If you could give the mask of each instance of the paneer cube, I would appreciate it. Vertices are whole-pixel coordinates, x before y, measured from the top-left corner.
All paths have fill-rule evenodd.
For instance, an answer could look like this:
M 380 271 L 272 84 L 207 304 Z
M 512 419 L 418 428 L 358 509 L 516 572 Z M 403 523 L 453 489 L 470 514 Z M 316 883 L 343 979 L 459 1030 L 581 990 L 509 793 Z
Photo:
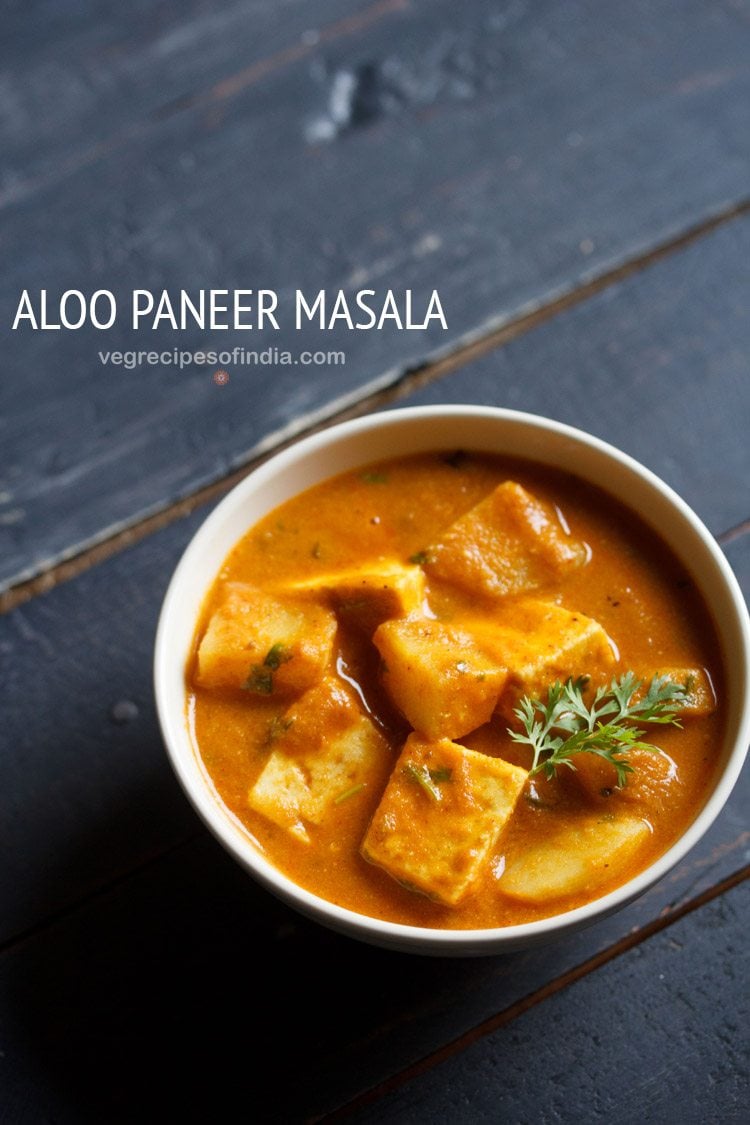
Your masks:
M 446 739 L 430 740 L 413 733 L 407 740 L 361 846 L 363 858 L 385 869 L 395 880 L 448 906 L 456 905 L 472 890 L 512 811 L 527 777 L 526 771 L 498 759 L 468 749 Z
M 278 599 L 244 583 L 227 584 L 224 598 L 211 617 L 198 649 L 196 679 L 199 685 L 210 688 L 237 688 L 263 695 L 291 696 L 302 693 L 320 679 L 331 659 L 336 629 L 336 618 L 330 610 L 317 605 Z
M 635 804 L 641 802 L 648 803 L 654 809 L 667 802 L 680 780 L 676 763 L 663 751 L 656 752 L 643 749 L 632 749 L 627 752 L 626 758 L 632 769 L 624 786 L 617 788 L 617 773 L 613 765 L 598 755 L 587 752 L 576 755 L 571 761 L 575 769 L 566 774 L 566 780 L 580 789 L 592 800 L 603 805 L 614 796 L 618 803 Z
M 287 588 L 290 593 L 321 593 L 330 597 L 342 620 L 350 621 L 371 634 L 381 622 L 391 618 L 400 618 L 421 610 L 425 595 L 425 577 L 421 567 L 388 560 L 359 569 L 330 573 L 290 584 Z
M 522 839 L 506 853 L 506 866 L 498 884 L 499 889 L 510 897 L 532 903 L 543 904 L 569 896 L 590 898 L 625 875 L 638 850 L 647 845 L 651 832 L 648 822 L 632 815 L 580 815 L 574 824 L 566 823 L 555 829 L 550 815 L 550 829 L 538 840 Z
M 249 805 L 304 843 L 310 843 L 309 827 L 322 823 L 336 807 L 339 799 L 360 786 L 367 786 L 379 774 L 383 756 L 389 752 L 386 741 L 368 717 L 361 712 L 348 689 L 335 677 L 327 676 L 322 682 L 295 702 L 276 723 L 272 732 L 272 749 L 266 765 L 247 796 Z
M 499 713 L 511 723 L 514 719 L 513 711 L 522 695 L 541 698 L 553 682 L 586 675 L 596 680 L 604 679 L 615 663 L 614 651 L 608 635 L 598 622 L 579 612 L 568 610 L 555 604 L 532 599 L 520 599 L 508 603 L 503 615 L 495 620 L 486 620 L 470 626 L 482 648 L 509 671 L 508 682 L 498 704 Z
M 515 481 L 506 481 L 495 488 L 492 493 L 456 521 L 427 549 L 425 567 L 428 573 L 473 593 L 478 592 L 495 597 L 522 594 L 560 581 L 567 572 L 584 564 L 588 556 L 586 547 L 568 534 L 554 509 L 538 500 Z
M 655 672 L 650 672 L 642 677 L 646 686 L 654 676 L 668 677 L 670 681 L 683 687 L 686 692 L 685 702 L 679 709 L 680 718 L 698 718 L 712 713 L 716 707 L 716 697 L 713 685 L 705 669 L 696 667 L 671 666 L 658 668 Z
M 423 616 L 384 622 L 376 631 L 373 640 L 383 660 L 382 679 L 389 694 L 414 729 L 431 738 L 456 738 L 482 725 L 490 719 L 507 676 L 504 665 L 484 653 L 470 633 Z

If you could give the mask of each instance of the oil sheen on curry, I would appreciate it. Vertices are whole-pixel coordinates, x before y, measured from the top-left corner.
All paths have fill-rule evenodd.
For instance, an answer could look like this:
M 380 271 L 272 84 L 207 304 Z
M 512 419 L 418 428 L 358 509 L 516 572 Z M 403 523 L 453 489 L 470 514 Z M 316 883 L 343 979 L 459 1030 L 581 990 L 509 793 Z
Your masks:
M 188 713 L 195 745 L 217 793 L 274 866 L 316 895 L 359 913 L 423 927 L 484 928 L 523 923 L 574 908 L 619 886 L 663 853 L 695 817 L 713 780 L 722 724 L 722 672 L 714 629 L 705 607 L 677 560 L 637 517 L 588 484 L 559 472 L 483 454 L 438 452 L 387 461 L 328 480 L 282 505 L 247 532 L 230 554 L 205 600 L 188 674 Z

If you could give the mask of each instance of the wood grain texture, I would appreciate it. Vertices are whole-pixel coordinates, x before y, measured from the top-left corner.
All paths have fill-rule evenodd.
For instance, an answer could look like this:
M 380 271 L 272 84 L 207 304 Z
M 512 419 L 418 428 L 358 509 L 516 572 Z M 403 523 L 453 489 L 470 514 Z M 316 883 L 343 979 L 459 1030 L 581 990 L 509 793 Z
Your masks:
M 116 3 L 97 3 L 95 17 L 87 0 L 66 4 L 64 9 L 50 0 L 36 0 L 4 15 L 1 98 L 3 103 L 4 167 L 0 185 L 0 206 L 6 207 L 66 181 L 79 170 L 151 131 L 159 131 L 159 122 L 192 106 L 226 101 L 262 78 L 313 55 L 322 38 L 327 44 L 359 32 L 403 6 L 400 0 L 325 0 L 313 9 L 305 0 L 284 0 L 282 17 L 274 0 L 228 0 L 210 5 L 201 0 L 134 1 L 126 11 Z
M 478 1125 L 498 1121 L 590 1124 L 605 1119 L 615 1125 L 638 1125 L 646 1121 L 702 1125 L 707 1121 L 740 1123 L 746 1120 L 750 1054 L 746 1037 L 747 1003 L 737 999 L 747 975 L 746 917 L 750 904 L 750 886 L 747 881 L 525 1015 L 379 1102 L 346 1118 L 361 1125 L 389 1122 L 410 1125 L 444 1118 L 457 1125 Z
M 0 620 L 0 675 L 10 703 L 0 733 L 1 830 L 6 850 L 0 875 L 4 949 L 0 957 L 4 1080 L 0 1119 L 20 1124 L 206 1119 L 212 1113 L 244 1111 L 254 1121 L 292 1122 L 332 1110 L 706 891 L 745 863 L 750 775 L 746 772 L 721 817 L 697 848 L 663 881 L 622 913 L 550 947 L 483 961 L 422 960 L 359 946 L 299 918 L 254 885 L 200 828 L 165 763 L 151 702 L 150 651 L 159 604 L 170 573 L 203 512 L 177 523 Z M 577 422 L 630 451 L 675 484 L 717 533 L 745 520 L 747 465 L 743 430 L 748 416 L 743 266 L 746 259 L 747 227 L 741 220 L 416 395 L 408 401 L 464 401 L 512 405 Z M 655 1121 L 664 1108 L 659 1083 L 673 1091 L 668 1071 L 650 1070 L 679 1034 L 700 1060 L 692 1064 L 696 1076 L 712 1078 L 729 1122 L 742 1069 L 723 1036 L 738 1010 L 734 986 L 723 975 L 733 949 L 733 920 L 683 941 L 683 959 L 664 970 L 655 951 L 661 937 L 526 1014 L 502 1033 L 500 1055 L 480 1054 L 435 1072 L 434 1088 L 452 1112 L 486 1111 L 475 1101 L 475 1077 L 500 1083 L 502 1098 L 538 1098 L 530 1103 L 554 1118 L 572 1105 L 575 1121 L 598 1107 L 617 1118 L 610 1053 L 603 1046 L 621 1027 L 610 1017 L 619 965 L 656 967 L 642 973 L 627 969 L 628 1003 L 618 994 L 617 1018 L 643 1031 L 625 1057 L 645 1076 L 635 1104 L 640 1112 L 652 1097 Z M 560 1065 L 533 1085 L 509 1088 L 503 1058 L 518 1066 L 539 1034 L 560 1027 L 560 1041 L 587 1053 L 573 1064 L 588 1102 L 577 1101 Z M 418 1113 L 420 1121 L 429 1105 L 420 1086 L 381 1104 L 383 1121 Z M 727 542 L 727 555 L 750 595 L 750 533 Z M 693 1097 L 695 1075 L 675 1071 Z M 671 975 L 677 963 L 692 992 Z M 645 1064 L 636 1052 L 641 1041 L 650 1047 Z M 695 996 L 695 1013 L 687 1013 L 685 996 Z M 705 994 L 720 998 L 712 1012 Z
M 0 790 L 10 798 L 4 802 L 2 892 L 6 947 L 0 961 L 5 1060 L 10 1079 L 0 1098 L 0 1118 L 30 1125 L 50 1117 L 59 1122 L 163 1120 L 170 1112 L 189 1122 L 248 1101 L 253 1120 L 291 1122 L 331 1110 L 554 980 L 635 930 L 679 908 L 741 867 L 747 852 L 748 772 L 712 830 L 679 866 L 638 902 L 587 931 L 541 950 L 478 961 L 423 960 L 378 951 L 338 937 L 296 916 L 257 887 L 198 826 L 166 764 L 150 701 L 149 651 L 157 607 L 171 568 L 201 514 L 194 515 L 3 619 L 3 673 L 10 697 L 27 703 L 6 715 L 0 750 Z M 746 583 L 750 577 L 750 535 L 729 544 L 733 564 Z M 646 1003 L 648 989 L 633 993 L 633 1004 Z
M 151 648 L 159 606 L 170 572 L 203 514 L 197 512 L 190 520 L 176 524 L 90 572 L 0 619 L 0 673 L 9 705 L 0 734 L 0 832 L 7 848 L 0 870 L 0 943 L 36 925 L 194 834 L 198 826 L 174 780 L 164 754 L 152 700 Z M 743 583 L 746 596 L 750 593 L 750 535 L 732 543 L 729 557 Z M 731 853 L 741 840 L 739 813 L 727 813 L 725 842 Z
M 303 4 L 287 2 L 283 22 L 268 3 L 207 6 L 163 5 L 156 19 L 141 2 L 133 25 L 108 4 L 91 21 L 88 4 L 78 3 L 64 16 L 37 2 L 10 20 L 0 98 L 3 154 L 0 309 L 7 377 L 0 391 L 2 584 L 25 577 L 231 470 L 257 449 L 375 386 L 390 384 L 415 365 L 569 290 L 744 198 L 748 183 L 750 35 L 747 3 L 614 4 L 614 0 L 512 5 L 390 2 L 317 4 L 314 27 Z M 408 333 L 222 333 L 220 345 L 345 348 L 344 368 L 233 368 L 227 387 L 214 386 L 210 369 L 102 368 L 95 356 L 100 347 L 204 346 L 199 333 L 8 332 L 20 290 L 112 287 L 121 299 L 131 288 L 273 287 L 287 300 L 294 287 L 354 290 L 367 285 L 441 291 L 450 329 Z
M 151 651 L 160 601 L 179 554 L 201 517 L 196 516 L 166 537 L 157 536 L 87 575 L 84 582 L 63 587 L 0 619 L 0 672 L 9 704 L 2 731 L 1 785 L 5 798 L 0 809 L 1 834 L 9 849 L 0 868 L 1 940 L 91 892 L 197 830 L 197 821 L 178 793 L 160 743 L 151 684 Z
M 193 821 L 175 788 L 162 753 L 151 699 L 150 654 L 159 605 L 171 571 L 204 512 L 198 511 L 68 584 L 0 619 L 0 671 L 9 699 L 16 701 L 0 733 L 0 790 L 12 796 L 1 813 L 10 856 L 0 874 L 4 905 L 0 941 L 26 929 L 185 837 Z M 412 396 L 408 401 L 482 402 L 519 407 L 581 425 L 639 458 L 673 484 L 717 533 L 736 525 L 746 516 L 749 458 L 743 422 L 750 416 L 750 386 L 743 359 L 750 351 L 750 327 L 741 295 L 750 238 L 750 221 L 741 220 L 546 324 L 504 348 Z M 747 592 L 749 535 L 727 545 Z M 79 847 L 75 840 L 99 824 L 106 837 L 97 847 Z M 118 724 L 112 710 L 121 702 L 135 703 L 139 714 Z M 721 274 L 728 289 L 705 283 Z
M 629 908 L 585 931 L 548 946 L 503 957 L 473 960 L 425 959 L 374 949 L 338 936 L 300 918 L 262 891 L 207 837 L 201 836 L 0 955 L 5 1065 L 12 1080 L 2 1093 L 2 1119 L 30 1125 L 49 1118 L 59 1122 L 158 1120 L 168 1116 L 194 1122 L 244 1105 L 252 1121 L 294 1123 L 329 1111 L 548 984 L 659 915 L 680 904 L 688 881 L 665 883 Z M 697 870 L 710 850 L 695 859 L 693 895 L 718 878 L 721 862 L 712 868 L 708 883 Z M 649 1002 L 649 981 L 630 992 L 633 1010 Z M 727 1019 L 737 1007 L 726 1003 Z
M 409 403 L 474 402 L 536 412 L 576 426 L 618 446 L 654 471 L 682 495 L 717 536 L 749 518 L 750 446 L 745 435 L 750 416 L 750 382 L 747 359 L 750 354 L 750 275 L 745 264 L 750 253 L 750 219 L 742 218 L 532 330 L 526 335 L 410 396 Z

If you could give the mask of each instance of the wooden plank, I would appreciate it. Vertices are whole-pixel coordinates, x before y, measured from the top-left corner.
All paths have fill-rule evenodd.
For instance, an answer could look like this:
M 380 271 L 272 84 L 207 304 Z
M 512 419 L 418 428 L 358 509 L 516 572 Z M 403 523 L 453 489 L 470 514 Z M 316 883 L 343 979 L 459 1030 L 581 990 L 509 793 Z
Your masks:
M 750 416 L 750 381 L 748 377 L 750 279 L 744 261 L 750 253 L 750 219 L 742 218 L 549 321 L 492 353 L 410 396 L 410 404 L 469 401 L 540 413 L 579 427 L 616 445 L 654 471 L 683 496 L 716 535 L 747 520 L 749 507 L 750 451 L 745 433 Z
M 745 594 L 746 598 L 750 600 L 750 549 L 748 549 L 748 540 L 750 536 L 750 527 L 746 533 L 733 539 L 724 546 L 724 551 Z
M 201 517 L 196 516 L 85 575 L 82 582 L 65 586 L 0 619 L 0 664 L 5 698 L 16 701 L 3 725 L 0 772 L 2 835 L 8 849 L 0 876 L 1 941 L 139 865 L 196 830 L 198 824 L 177 789 L 162 748 L 152 696 L 151 651 L 160 600 L 180 552 Z
M 403 1069 L 416 1065 L 426 1056 L 541 990 L 548 990 L 556 980 L 623 941 L 633 938 L 659 918 L 663 919 L 740 867 L 747 856 L 748 835 L 742 809 L 747 807 L 746 780 L 726 811 L 727 819 L 667 879 L 626 910 L 583 932 L 543 948 L 487 960 L 459 962 L 443 959 L 428 965 L 403 957 L 383 969 L 359 958 L 351 968 L 345 958 L 339 961 L 346 981 L 340 996 L 333 994 L 339 983 L 331 984 L 330 1007 L 325 1027 L 320 1031 L 313 1058 L 294 1060 L 301 1087 L 288 1095 L 287 1112 L 306 1117 L 332 1112 L 364 1092 L 392 1079 Z M 350 1011 L 355 980 L 357 1013 Z
M 0 667 L 9 697 L 26 702 L 9 713 L 0 736 L 0 791 L 15 795 L 2 814 L 9 855 L 0 875 L 0 891 L 5 899 L 0 940 L 29 927 L 183 838 L 193 822 L 164 761 L 151 701 L 150 654 L 158 608 L 169 575 L 203 513 L 196 513 L 47 595 L 19 608 L 1 621 Z M 746 258 L 748 223 L 738 222 L 688 250 L 554 320 L 498 352 L 414 395 L 409 401 L 469 401 L 511 405 L 572 421 L 627 449 L 673 483 L 716 531 L 725 531 L 745 517 L 748 458 L 743 421 L 750 416 L 750 388 L 740 358 L 750 350 L 750 327 L 739 300 L 711 299 L 704 279 L 723 276 L 731 293 L 737 293 Z M 732 559 L 750 591 L 750 535 L 731 543 Z M 119 725 L 112 719 L 112 708 L 122 701 L 136 703 L 139 717 Z M 105 841 L 94 847 L 79 847 L 74 841 L 97 825 L 106 826 Z M 648 360 L 656 339 L 668 362 L 654 378 Z
M 143 1104 L 194 1119 L 215 1106 L 247 1104 L 255 1119 L 289 1121 L 335 1108 L 616 942 L 722 880 L 742 866 L 746 844 L 747 772 L 716 826 L 680 867 L 637 903 L 590 930 L 548 948 L 486 961 L 452 962 L 407 958 L 360 946 L 301 920 L 257 888 L 198 828 L 166 765 L 150 702 L 150 652 L 157 609 L 168 575 L 202 513 L 196 513 L 1 620 L 0 660 L 8 697 L 20 702 L 7 712 L 0 738 L 0 791 L 6 794 L 2 828 L 6 851 L 1 887 L 7 949 L 0 962 L 5 1060 L 10 1077 L 0 1096 L 0 1118 L 10 1121 L 132 1120 Z M 740 471 L 735 443 L 748 414 L 740 380 L 730 377 L 713 396 L 700 392 L 708 355 L 725 370 L 734 350 L 720 348 L 722 316 L 734 348 L 742 346 L 731 302 L 709 304 L 706 351 L 689 348 L 656 389 L 641 377 L 649 338 L 673 349 L 688 321 L 703 340 L 704 282 L 720 257 L 728 279 L 740 272 L 733 255 L 745 253 L 742 235 L 729 241 L 718 231 L 695 258 L 675 257 L 672 271 L 645 273 L 600 302 L 589 319 L 566 328 L 576 309 L 513 345 L 513 374 L 523 381 L 522 406 L 587 424 L 672 477 L 718 531 L 733 525 L 738 507 L 719 493 L 726 459 Z M 610 340 L 623 340 L 623 358 L 598 387 L 624 405 L 628 389 L 649 392 L 639 426 L 636 415 L 598 414 L 587 382 L 575 378 L 584 336 L 590 372 L 606 360 Z M 498 384 L 496 372 L 483 361 L 439 384 L 441 400 L 504 402 L 511 378 Z M 727 543 L 730 559 L 750 594 L 750 534 Z M 675 382 L 684 393 L 676 421 L 656 409 Z M 694 279 L 668 317 L 662 297 L 687 273 Z M 633 994 L 644 1005 L 650 993 L 645 985 Z M 716 457 L 712 433 L 719 435 L 723 458 Z M 684 444 L 684 433 L 700 435 L 695 445 Z M 11 940 L 19 930 L 33 931 L 24 941 Z M 630 328 L 644 318 L 643 337 Z M 647 283 L 650 300 L 635 295 Z
M 286 0 L 282 20 L 275 0 L 225 0 L 208 8 L 199 0 L 164 0 L 156 9 L 151 0 L 133 0 L 126 10 L 115 2 L 97 3 L 96 19 L 85 1 L 60 5 L 36 0 L 4 16 L 1 62 L 4 173 L 0 182 L 0 199 L 3 205 L 31 197 L 43 187 L 63 183 L 78 168 L 94 162 L 150 127 L 151 122 L 182 111 L 197 99 L 216 97 L 218 82 L 252 80 L 253 73 L 266 73 L 308 57 L 319 44 L 348 36 L 389 15 L 399 2 L 319 0 L 313 14 L 305 0 Z
M 14 812 L 23 811 L 23 834 L 4 832 L 8 847 L 5 910 L 23 908 L 39 917 L 77 889 L 92 892 L 105 876 L 121 875 L 120 885 L 10 950 L 0 970 L 8 1003 L 5 1056 L 13 1078 L 2 1119 L 32 1122 L 49 1115 L 62 1122 L 100 1117 L 127 1120 L 153 1078 L 157 1098 L 183 1111 L 207 1105 L 234 1069 L 254 1059 L 253 1104 L 260 1120 L 297 1120 L 301 1114 L 329 1109 L 411 1062 L 667 910 L 708 888 L 741 864 L 746 845 L 747 773 L 715 829 L 671 876 L 625 912 L 560 945 L 514 957 L 455 964 L 397 957 L 340 939 L 300 919 L 262 892 L 205 836 L 149 865 L 156 848 L 192 833 L 192 818 L 166 767 L 143 691 L 147 691 L 141 628 L 146 610 L 133 591 L 149 588 L 154 572 L 169 561 L 155 538 L 86 576 L 86 601 L 101 634 L 101 605 L 109 601 L 118 623 L 126 606 L 133 623 L 106 647 L 99 644 L 88 661 L 76 660 L 78 679 L 68 690 L 54 679 L 54 653 L 45 658 L 38 617 L 28 615 L 53 600 L 64 623 L 80 618 L 76 582 L 26 608 L 27 643 L 52 692 L 37 710 L 49 714 L 51 697 L 61 714 L 42 739 L 33 710 L 26 714 L 30 738 L 20 745 L 15 776 L 3 779 L 3 792 L 15 794 Z M 239 1040 L 195 1037 L 196 1019 L 223 1028 L 237 1022 L 229 1006 L 230 980 L 248 1017 Z M 116 698 L 134 699 L 143 713 L 131 723 L 109 730 L 108 705 Z M 290 996 L 294 1012 L 318 1012 L 313 1035 L 290 1033 Z M 732 543 L 734 557 L 750 554 L 750 536 Z M 129 862 L 143 865 L 132 879 L 122 878 Z M 131 647 L 137 653 L 135 670 L 122 657 Z M 123 1072 L 124 1057 L 138 1059 L 137 1068 Z M 152 1072 L 157 1058 L 163 1066 L 161 1081 Z M 291 1068 L 298 1078 L 293 1086 L 284 1080 Z M 198 975 L 197 995 L 185 989 Z M 12 727 L 7 752 L 15 750 Z M 138 560 L 149 548 L 148 566 Z M 214 956 L 227 976 L 218 976 Z
M 574 1121 L 583 1125 L 605 1119 L 617 1125 L 648 1121 L 701 1125 L 704 1121 L 741 1122 L 747 1117 L 747 1003 L 741 996 L 748 968 L 747 919 L 750 908 L 750 885 L 745 882 L 500 1030 L 369 1107 L 346 1118 L 361 1125 L 388 1122 L 410 1125 L 447 1119 L 457 1125 L 502 1121 Z
M 693 855 L 694 868 L 608 920 L 549 946 L 502 957 L 468 960 L 421 958 L 378 950 L 333 934 L 296 916 L 261 890 L 211 841 L 203 836 L 0 955 L 4 1062 L 12 1081 L 0 1093 L 2 1120 L 27 1124 L 51 1118 L 62 1125 L 87 1120 L 131 1121 L 145 1103 L 152 1114 L 196 1121 L 244 1105 L 254 1121 L 295 1122 L 331 1110 L 546 985 L 582 963 L 719 878 L 722 860 L 700 870 L 712 852 Z M 653 978 L 632 986 L 629 1002 L 635 1012 L 653 996 Z M 723 998 L 728 1020 L 736 1009 L 731 997 Z
M 7 333 L 0 433 L 5 456 L 0 484 L 1 583 L 13 583 L 225 473 L 263 444 L 439 353 L 564 293 L 741 200 L 747 187 L 749 132 L 744 114 L 750 77 L 750 30 L 745 6 L 616 4 L 591 1 L 514 7 L 501 14 L 490 0 L 473 0 L 469 11 L 446 0 L 424 4 L 360 3 L 346 19 L 337 3 L 319 9 L 329 23 L 304 30 L 304 6 L 291 3 L 289 27 L 270 17 L 271 5 L 224 4 L 212 18 L 200 4 L 168 5 L 161 26 L 126 33 L 113 4 L 98 32 L 86 25 L 86 6 L 76 7 L 67 32 L 56 16 L 49 36 L 37 34 L 46 6 L 11 26 L 13 57 L 3 125 L 12 158 L 3 185 L 1 321 L 10 324 L 21 289 L 113 288 L 121 299 L 133 288 L 273 287 L 286 304 L 293 289 L 411 288 L 420 296 L 438 286 L 450 328 L 408 333 L 317 331 L 220 334 L 219 344 L 345 349 L 344 367 L 232 367 L 229 385 L 215 387 L 209 368 L 102 368 L 96 356 L 100 348 L 204 346 L 205 333 L 109 331 Z M 61 110 L 40 113 L 59 85 Z
M 198 828 L 166 765 L 148 700 L 147 653 L 142 649 L 159 582 L 172 561 L 159 540 L 174 535 L 177 525 L 24 609 L 25 641 L 10 690 L 15 695 L 33 662 L 48 690 L 29 693 L 30 709 L 14 724 L 11 711 L 6 719 L 2 791 L 13 795 L 3 834 L 7 849 L 3 875 L 3 921 L 36 928 L 25 940 L 9 942 L 0 964 L 0 990 L 6 998 L 4 1049 L 12 1079 L 0 1098 L 0 1118 L 11 1121 L 129 1120 L 153 1083 L 155 1104 L 189 1115 L 206 1111 L 209 1099 L 236 1099 L 237 1087 L 228 1078 L 252 1061 L 253 1119 L 289 1121 L 333 1109 L 656 919 L 676 910 L 741 867 L 746 854 L 750 775 L 747 770 L 714 829 L 667 878 L 627 909 L 584 932 L 548 947 L 508 957 L 459 962 L 396 956 L 340 938 L 294 915 L 260 889 Z M 45 652 L 44 620 L 64 622 L 76 653 L 74 680 L 55 672 L 55 651 Z M 731 543 L 732 561 L 740 574 L 750 574 L 750 535 Z M 134 701 L 141 712 L 128 723 L 111 725 L 111 703 Z M 98 643 L 83 661 L 88 641 L 102 635 L 102 608 L 110 606 L 110 641 Z M 237 1039 L 216 1036 L 215 1029 L 236 1026 L 235 997 L 246 1016 Z M 294 1022 L 315 1011 L 314 1029 Z M 57 922 L 43 924 L 50 910 L 61 912 Z M 195 1033 L 201 1023 L 211 1029 L 205 1037 Z M 124 1072 L 123 1057 L 138 1060 Z M 91 608 L 88 626 L 80 602 Z

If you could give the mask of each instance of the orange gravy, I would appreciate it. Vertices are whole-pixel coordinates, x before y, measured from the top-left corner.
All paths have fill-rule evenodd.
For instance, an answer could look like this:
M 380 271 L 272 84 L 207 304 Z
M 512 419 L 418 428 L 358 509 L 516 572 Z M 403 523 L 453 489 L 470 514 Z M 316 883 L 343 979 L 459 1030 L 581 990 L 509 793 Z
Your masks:
M 709 674 L 719 703 L 713 714 L 684 722 L 684 729 L 651 727 L 646 735 L 676 761 L 681 785 L 638 810 L 652 828 L 648 843 L 613 884 L 601 883 L 593 897 L 599 897 L 650 864 L 684 832 L 705 801 L 715 772 L 722 731 L 723 672 L 715 631 L 705 605 L 682 567 L 657 536 L 632 513 L 594 487 L 578 479 L 528 463 L 481 454 L 449 455 L 436 453 L 399 458 L 333 478 L 286 502 L 249 530 L 230 553 L 206 597 L 195 638 L 196 649 L 226 581 L 241 581 L 262 588 L 388 557 L 408 561 L 504 480 L 516 480 L 541 500 L 557 507 L 573 536 L 590 547 L 590 562 L 568 576 L 559 589 L 541 589 L 537 594 L 599 621 L 618 647 L 620 672 L 666 666 L 699 667 Z M 248 807 L 247 794 L 268 759 L 268 726 L 287 704 L 245 692 L 208 690 L 194 684 L 195 655 L 187 672 L 189 708 L 196 747 L 219 795 L 275 867 L 318 896 L 360 913 L 412 925 L 451 928 L 486 928 L 527 922 L 581 905 L 583 898 L 572 896 L 544 905 L 526 904 L 503 895 L 501 874 L 504 851 L 545 834 L 587 806 L 606 817 L 622 798 L 618 791 L 595 801 L 583 794 L 568 770 L 524 793 L 472 893 L 456 907 L 443 906 L 407 888 L 361 857 L 359 847 L 409 728 L 378 684 L 378 654 L 368 639 L 340 623 L 337 638 L 337 670 L 354 685 L 391 747 L 376 783 L 339 804 L 322 825 L 311 827 L 311 844 L 304 843 Z M 498 718 L 457 742 L 528 768 L 532 752 L 509 739 L 506 721 Z M 428 579 L 430 603 L 458 618 L 470 602 L 466 595 Z

